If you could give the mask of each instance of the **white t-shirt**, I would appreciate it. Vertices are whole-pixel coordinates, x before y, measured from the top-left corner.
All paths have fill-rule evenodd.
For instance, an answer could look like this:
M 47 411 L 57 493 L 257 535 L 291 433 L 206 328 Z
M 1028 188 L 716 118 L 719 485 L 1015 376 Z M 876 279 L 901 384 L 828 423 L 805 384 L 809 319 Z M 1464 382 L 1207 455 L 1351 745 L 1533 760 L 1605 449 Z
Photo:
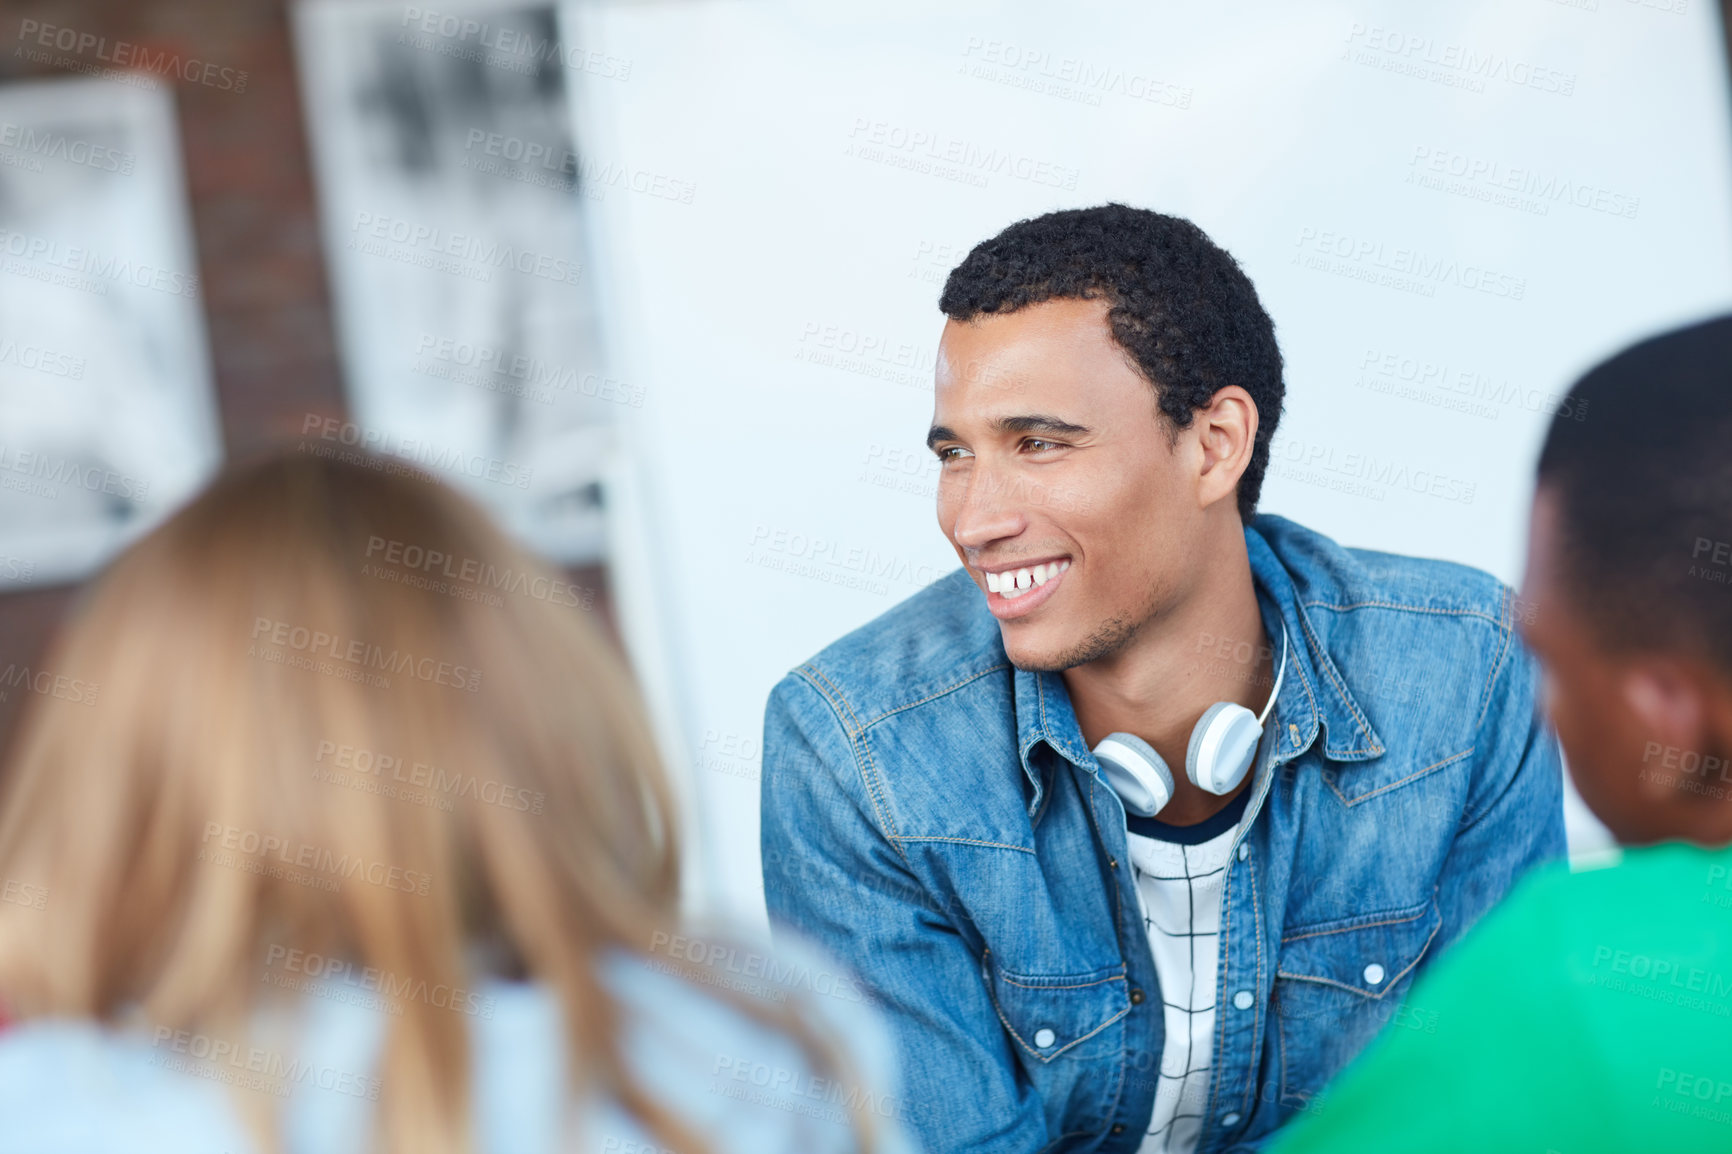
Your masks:
M 1152 1115 L 1139 1154 L 1191 1154 L 1197 1145 L 1209 1090 L 1218 977 L 1220 914 L 1229 855 L 1255 785 L 1255 779 L 1219 813 L 1195 827 L 1176 827 L 1145 818 L 1129 822 L 1147 832 L 1128 831 L 1128 854 L 1135 870 L 1139 900 L 1164 1006 L 1165 1037 Z M 1267 750 L 1261 741 L 1254 764 L 1260 765 Z

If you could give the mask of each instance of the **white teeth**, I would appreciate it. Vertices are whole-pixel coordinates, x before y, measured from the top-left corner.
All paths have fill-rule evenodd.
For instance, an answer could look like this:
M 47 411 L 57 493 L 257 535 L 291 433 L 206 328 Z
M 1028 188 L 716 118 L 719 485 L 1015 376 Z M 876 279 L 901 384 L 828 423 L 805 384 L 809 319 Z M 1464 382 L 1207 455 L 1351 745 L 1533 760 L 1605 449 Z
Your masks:
M 1070 568 L 1069 559 L 1058 562 L 1046 563 L 1027 568 L 999 572 L 983 571 L 987 593 L 999 593 L 1008 599 L 1019 597 L 1028 591 L 1045 584 Z

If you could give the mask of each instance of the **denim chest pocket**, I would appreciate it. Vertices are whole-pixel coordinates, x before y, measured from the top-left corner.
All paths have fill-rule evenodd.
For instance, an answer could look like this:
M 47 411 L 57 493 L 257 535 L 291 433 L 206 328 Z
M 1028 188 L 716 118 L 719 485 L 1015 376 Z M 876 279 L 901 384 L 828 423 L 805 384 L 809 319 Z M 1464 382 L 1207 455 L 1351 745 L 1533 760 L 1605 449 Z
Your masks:
M 982 972 L 995 1007 L 1007 1033 L 1026 1059 L 1047 1064 L 1062 1056 L 1075 1059 L 1122 1058 L 1122 1037 L 1112 1027 L 1127 1015 L 1131 1006 L 1122 964 L 1084 974 L 1060 975 L 1028 975 L 1002 969 L 989 949 L 982 956 Z
M 1301 1106 L 1399 1014 L 1402 998 L 1442 924 L 1434 896 L 1417 905 L 1290 929 L 1282 941 L 1276 973 L 1275 1000 L 1283 1106 Z

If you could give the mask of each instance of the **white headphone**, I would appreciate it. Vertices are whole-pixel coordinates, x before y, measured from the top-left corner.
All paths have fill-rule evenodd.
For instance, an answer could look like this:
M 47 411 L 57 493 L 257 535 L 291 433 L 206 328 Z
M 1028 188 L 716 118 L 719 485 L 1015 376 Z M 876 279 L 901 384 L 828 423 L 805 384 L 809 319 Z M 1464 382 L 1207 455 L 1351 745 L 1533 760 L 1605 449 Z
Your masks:
M 1215 702 L 1202 714 L 1193 729 L 1186 752 L 1185 773 L 1193 784 L 1214 795 L 1224 795 L 1236 788 L 1250 768 L 1263 731 L 1263 724 L 1275 704 L 1284 676 L 1287 651 L 1287 632 L 1283 623 L 1282 654 L 1273 690 L 1261 715 L 1254 715 L 1245 707 L 1233 702 Z M 1173 798 L 1174 779 L 1164 759 L 1144 740 L 1132 734 L 1117 731 L 1104 738 L 1093 750 L 1109 782 L 1130 813 L 1149 818 L 1160 811 Z

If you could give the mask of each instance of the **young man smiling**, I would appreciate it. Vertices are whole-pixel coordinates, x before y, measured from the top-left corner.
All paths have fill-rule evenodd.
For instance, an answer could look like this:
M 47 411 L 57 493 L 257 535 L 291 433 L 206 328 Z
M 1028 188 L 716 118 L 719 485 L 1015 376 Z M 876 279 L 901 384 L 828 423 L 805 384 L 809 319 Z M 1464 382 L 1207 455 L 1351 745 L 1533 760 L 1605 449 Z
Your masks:
M 1272 324 L 1239 266 L 1190 222 L 1118 204 L 1024 220 L 976 247 L 947 280 L 930 444 L 941 461 L 937 517 L 964 566 L 793 671 L 770 695 L 764 745 L 762 850 L 769 913 L 851 961 L 894 1025 L 904 1062 L 906 1116 L 931 1151 L 1183 1152 L 1255 1149 L 1393 1018 L 1413 974 L 1462 932 L 1530 866 L 1564 850 L 1557 747 L 1535 716 L 1536 668 L 1514 633 L 1512 593 L 1487 575 L 1456 565 L 1346 549 L 1285 519 L 1254 513 L 1284 390 Z

